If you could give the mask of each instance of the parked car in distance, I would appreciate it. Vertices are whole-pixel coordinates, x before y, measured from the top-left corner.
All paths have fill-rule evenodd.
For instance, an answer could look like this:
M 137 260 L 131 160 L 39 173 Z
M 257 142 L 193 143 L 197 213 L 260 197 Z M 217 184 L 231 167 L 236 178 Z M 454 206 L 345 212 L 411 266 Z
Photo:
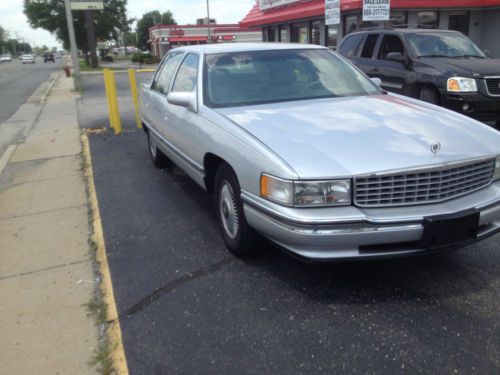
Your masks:
M 4 54 L 0 56 L 0 63 L 7 62 L 11 62 L 12 60 L 11 55 L 9 54 Z
M 140 115 L 147 136 L 149 153 L 154 164 L 161 167 L 172 161 L 213 197 L 217 220 L 228 250 L 239 256 L 248 256 L 259 252 L 256 232 L 267 237 L 283 248 L 299 256 L 315 260 L 378 258 L 433 253 L 466 245 L 500 232 L 500 133 L 486 125 L 443 108 L 414 99 L 385 92 L 347 61 L 324 47 L 292 44 L 240 44 L 203 45 L 175 48 L 164 57 L 152 81 L 140 87 Z
M 442 106 L 483 121 L 494 121 L 500 126 L 500 59 L 490 58 L 466 36 L 455 31 L 428 29 L 368 29 L 347 35 L 340 44 L 338 52 L 352 62 L 370 77 L 376 77 L 382 80 L 381 86 L 389 91 L 409 96 Z
M 21 63 L 23 64 L 27 63 L 31 63 L 33 64 L 35 63 L 35 59 L 32 54 L 23 54 L 20 59 Z
M 49 62 L 47 61 L 55 62 L 54 53 L 50 52 L 45 52 L 44 55 L 44 63 Z

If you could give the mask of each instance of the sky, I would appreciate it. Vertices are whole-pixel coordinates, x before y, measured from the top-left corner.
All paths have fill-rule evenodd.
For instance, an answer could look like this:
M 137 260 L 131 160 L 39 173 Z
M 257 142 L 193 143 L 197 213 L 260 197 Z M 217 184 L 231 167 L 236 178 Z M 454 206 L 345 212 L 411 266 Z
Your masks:
M 32 47 L 46 45 L 51 48 L 56 46 L 60 48 L 60 43 L 48 32 L 42 29 L 31 29 L 23 12 L 23 0 L 0 0 L 0 25 L 9 32 L 11 38 L 17 38 L 30 43 Z M 196 23 L 196 18 L 206 17 L 206 0 L 128 0 L 127 5 L 127 14 L 128 18 L 140 18 L 144 13 L 154 10 L 158 10 L 162 13 L 169 10 L 173 13 L 174 17 L 178 24 Z M 255 0 L 209 0 L 210 8 L 210 17 L 216 19 L 218 23 L 237 23 L 247 14 L 255 2 Z

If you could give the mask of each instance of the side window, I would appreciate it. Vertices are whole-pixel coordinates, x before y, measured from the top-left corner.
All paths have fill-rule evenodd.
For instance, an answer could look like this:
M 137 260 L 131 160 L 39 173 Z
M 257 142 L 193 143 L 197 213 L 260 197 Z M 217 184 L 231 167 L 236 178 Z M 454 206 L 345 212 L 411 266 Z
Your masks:
M 176 52 L 178 53 L 173 53 L 169 56 L 168 56 L 161 69 L 156 77 L 154 83 L 153 81 L 152 89 L 159 92 L 163 94 L 167 94 L 173 73 L 184 53 Z
M 198 65 L 199 57 L 195 54 L 188 54 L 183 61 L 181 65 L 175 78 L 174 84 L 172 90 L 174 92 L 190 92 L 195 90 L 197 81 Z
M 400 38 L 394 35 L 385 35 L 380 46 L 378 57 L 380 59 L 385 59 L 388 53 L 395 52 L 399 52 L 404 55 L 405 54 L 404 47 Z
M 339 53 L 343 56 L 348 58 L 353 57 L 354 57 L 358 48 L 360 43 L 363 36 L 362 34 L 358 34 L 356 35 L 348 36 L 342 43 L 342 44 L 339 49 Z
M 372 58 L 373 54 L 378 38 L 378 34 L 369 34 L 366 39 L 361 53 L 361 57 L 364 58 Z

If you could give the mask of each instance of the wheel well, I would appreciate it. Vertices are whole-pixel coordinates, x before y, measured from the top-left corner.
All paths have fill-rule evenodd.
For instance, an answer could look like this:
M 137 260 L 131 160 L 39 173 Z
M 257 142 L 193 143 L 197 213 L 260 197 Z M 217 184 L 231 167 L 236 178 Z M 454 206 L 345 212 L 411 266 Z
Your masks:
M 143 121 L 142 123 L 142 127 L 145 133 L 147 134 L 149 133 L 149 129 L 148 128 L 144 123 Z
M 211 153 L 207 153 L 204 158 L 205 182 L 206 191 L 211 195 L 213 195 L 215 176 L 220 165 L 226 161 L 216 155 Z
M 424 83 L 420 85 L 419 91 L 418 95 L 419 94 L 421 93 L 419 92 L 425 88 L 428 88 L 433 90 L 437 95 L 438 103 L 440 102 L 440 94 L 439 90 L 434 84 L 430 83 Z

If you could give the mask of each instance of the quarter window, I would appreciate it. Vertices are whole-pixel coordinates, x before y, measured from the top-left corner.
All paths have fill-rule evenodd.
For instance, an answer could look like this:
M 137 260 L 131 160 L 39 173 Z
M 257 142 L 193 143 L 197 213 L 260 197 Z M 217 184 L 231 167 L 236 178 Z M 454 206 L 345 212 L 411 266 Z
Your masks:
M 166 94 L 168 93 L 168 91 L 173 73 L 174 73 L 177 66 L 182 57 L 183 53 L 178 52 L 176 53 L 171 53 L 166 59 L 152 86 L 152 89 L 161 93 Z
M 174 92 L 193 92 L 196 88 L 197 79 L 198 63 L 199 59 L 198 55 L 192 54 L 188 54 L 180 66 L 176 77 L 174 83 L 172 90 Z
M 358 35 L 353 35 L 346 38 L 341 45 L 340 50 L 339 48 L 339 53 L 345 57 L 349 58 L 355 56 L 357 50 L 363 36 L 362 34 L 356 34 Z

